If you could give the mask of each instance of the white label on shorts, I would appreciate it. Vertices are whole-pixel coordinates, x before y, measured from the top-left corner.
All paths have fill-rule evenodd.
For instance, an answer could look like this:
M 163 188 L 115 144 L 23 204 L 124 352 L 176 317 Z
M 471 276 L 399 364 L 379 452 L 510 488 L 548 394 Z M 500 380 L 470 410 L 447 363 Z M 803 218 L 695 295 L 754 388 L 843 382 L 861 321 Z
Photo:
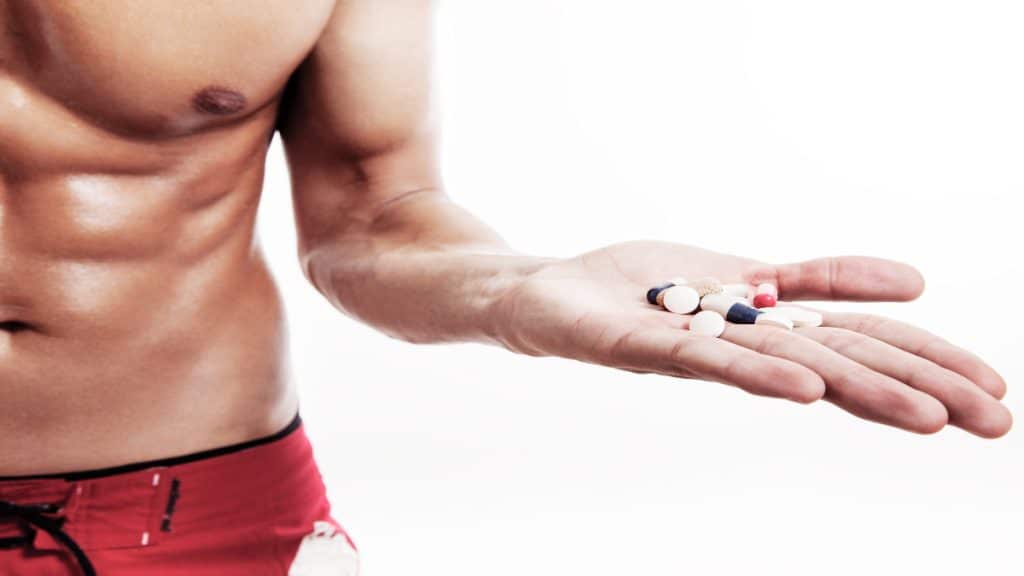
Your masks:
M 313 532 L 304 537 L 288 572 L 288 576 L 359 576 L 359 554 L 349 543 L 344 534 L 337 532 L 329 522 L 314 522 Z

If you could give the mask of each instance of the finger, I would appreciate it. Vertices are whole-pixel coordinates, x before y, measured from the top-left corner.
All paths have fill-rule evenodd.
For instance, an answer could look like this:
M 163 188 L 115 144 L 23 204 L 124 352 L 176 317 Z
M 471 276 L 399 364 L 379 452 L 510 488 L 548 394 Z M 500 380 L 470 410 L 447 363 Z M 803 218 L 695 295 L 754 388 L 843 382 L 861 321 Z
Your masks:
M 924 393 L 904 385 L 891 377 L 873 370 L 797 333 L 765 326 L 743 325 L 732 324 L 728 326 L 722 337 L 739 345 L 764 354 L 787 359 L 805 366 L 820 375 L 824 380 L 827 390 L 825 398 L 845 410 L 862 418 L 920 433 L 935 433 L 947 423 L 948 415 L 944 406 L 936 399 Z
M 657 373 L 718 382 L 736 386 L 753 394 L 784 398 L 803 403 L 813 402 L 821 398 L 825 391 L 825 384 L 818 375 L 802 366 L 786 360 L 761 355 L 739 346 L 716 338 L 694 334 L 685 329 L 660 327 L 634 329 L 617 336 L 609 348 L 605 362 L 626 370 Z
M 787 300 L 812 299 L 862 301 L 904 301 L 916 299 L 924 289 L 924 280 L 921 274 L 910 265 L 890 260 L 860 256 L 845 256 L 810 260 L 805 262 L 776 265 L 766 265 L 751 270 L 744 276 L 752 284 L 767 282 L 774 283 L 778 287 L 779 297 Z
M 855 313 L 836 313 L 819 311 L 823 316 L 823 325 L 843 328 L 864 334 L 885 342 L 964 376 L 996 399 L 1000 399 L 1006 394 L 1006 382 L 996 371 L 975 355 L 925 330 L 903 322 L 879 316 Z
M 919 356 L 914 355 L 880 340 L 844 328 L 820 327 L 800 330 L 801 334 L 824 345 L 838 353 L 875 371 L 887 375 L 937 399 L 945 405 L 950 423 L 982 437 L 993 438 L 1007 434 L 1012 424 L 1012 417 L 1006 407 L 962 375 L 947 369 Z

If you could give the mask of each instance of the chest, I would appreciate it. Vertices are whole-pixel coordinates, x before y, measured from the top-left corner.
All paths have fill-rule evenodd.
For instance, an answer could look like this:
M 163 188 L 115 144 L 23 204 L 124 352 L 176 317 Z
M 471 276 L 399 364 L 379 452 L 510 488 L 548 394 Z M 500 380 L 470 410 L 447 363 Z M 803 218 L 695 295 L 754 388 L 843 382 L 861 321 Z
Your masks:
M 185 132 L 250 113 L 276 99 L 290 75 L 314 46 L 336 0 L 99 0 L 72 2 L 57 0 L 0 0 L 0 74 L 21 84 L 22 98 L 35 96 L 57 103 L 75 115 L 119 132 L 152 134 Z

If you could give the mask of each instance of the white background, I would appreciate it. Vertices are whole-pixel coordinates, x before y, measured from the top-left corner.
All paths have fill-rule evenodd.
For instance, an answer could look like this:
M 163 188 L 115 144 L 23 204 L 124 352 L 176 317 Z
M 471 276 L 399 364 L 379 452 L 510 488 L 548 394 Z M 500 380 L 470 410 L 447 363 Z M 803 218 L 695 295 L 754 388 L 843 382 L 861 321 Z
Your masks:
M 972 1 L 746 2 L 543 0 L 449 0 L 439 16 L 439 87 L 444 101 L 444 171 L 451 195 L 495 226 L 517 249 L 562 257 L 617 241 L 641 238 L 669 239 L 777 262 L 854 252 L 906 260 L 921 268 L 929 284 L 915 304 L 833 305 L 875 311 L 922 325 L 973 350 L 1001 371 L 1011 385 L 1006 401 L 1021 422 L 1022 215 L 1018 207 L 1024 184 L 1024 13 L 1019 2 Z M 1024 423 L 1001 440 L 985 441 L 955 429 L 923 437 L 861 421 L 824 402 L 807 407 L 750 396 L 722 385 L 621 372 L 558 359 L 531 359 L 484 346 L 416 346 L 389 339 L 335 312 L 301 277 L 296 258 L 286 167 L 274 142 L 258 232 L 289 304 L 293 361 L 304 415 L 337 516 L 361 549 L 364 576 L 666 575 L 1024 574 L 1024 463 Z

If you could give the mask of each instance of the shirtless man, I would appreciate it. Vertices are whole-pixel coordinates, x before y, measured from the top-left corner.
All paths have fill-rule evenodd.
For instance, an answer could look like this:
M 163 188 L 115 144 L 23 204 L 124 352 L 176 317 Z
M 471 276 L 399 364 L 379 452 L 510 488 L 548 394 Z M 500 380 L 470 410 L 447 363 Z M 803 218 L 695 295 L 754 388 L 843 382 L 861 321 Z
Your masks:
M 860 417 L 926 434 L 950 424 L 984 437 L 999 437 L 1011 427 L 1000 376 L 973 355 L 910 325 L 860 314 L 826 314 L 826 326 L 788 332 L 761 326 L 729 326 L 720 340 L 689 334 L 685 318 L 655 309 L 642 300 L 647 287 L 672 276 L 713 276 L 732 281 L 777 281 L 783 299 L 910 300 L 924 289 L 920 275 L 908 265 L 872 258 L 842 257 L 775 265 L 670 243 L 634 242 L 607 247 L 570 259 L 536 257 L 510 249 L 495 232 L 450 201 L 439 175 L 431 75 L 432 11 L 430 0 L 184 0 L 179 2 L 0 0 L 0 477 L 0 574 L 356 574 L 356 545 L 330 515 L 322 484 L 300 425 L 295 387 L 287 375 L 281 300 L 253 232 L 268 142 L 279 131 L 291 169 L 301 265 L 309 281 L 340 311 L 409 342 L 483 341 L 529 355 L 557 355 L 627 370 L 722 382 L 758 394 L 808 403 L 823 398 Z

